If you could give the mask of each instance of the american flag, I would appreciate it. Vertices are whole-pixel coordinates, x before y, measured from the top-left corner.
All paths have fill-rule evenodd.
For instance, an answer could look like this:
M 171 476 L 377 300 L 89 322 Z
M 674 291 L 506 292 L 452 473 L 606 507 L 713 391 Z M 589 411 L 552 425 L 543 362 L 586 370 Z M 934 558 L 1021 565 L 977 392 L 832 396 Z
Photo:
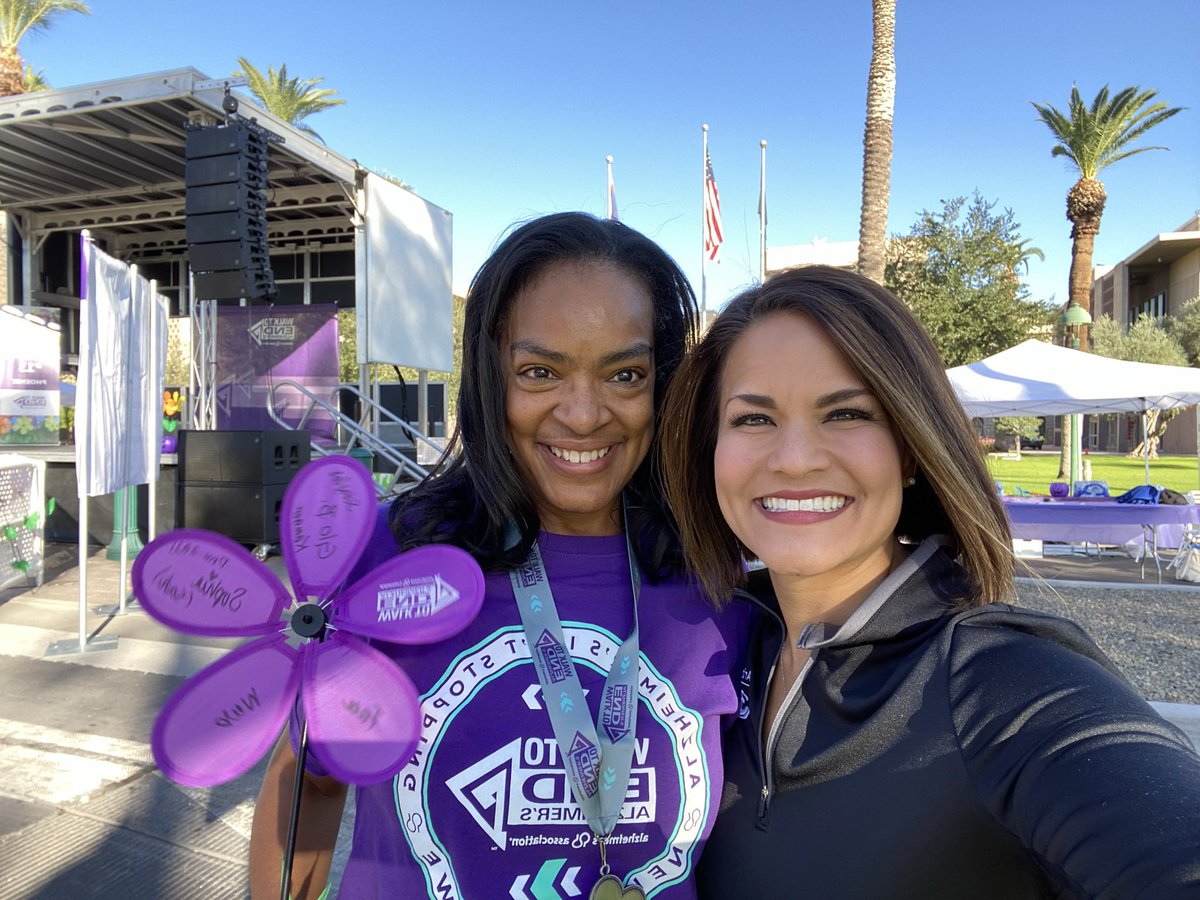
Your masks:
M 708 259 L 715 262 L 720 262 L 720 246 L 723 240 L 722 226 L 719 197 L 709 154 L 705 148 L 704 218 L 704 248 Z

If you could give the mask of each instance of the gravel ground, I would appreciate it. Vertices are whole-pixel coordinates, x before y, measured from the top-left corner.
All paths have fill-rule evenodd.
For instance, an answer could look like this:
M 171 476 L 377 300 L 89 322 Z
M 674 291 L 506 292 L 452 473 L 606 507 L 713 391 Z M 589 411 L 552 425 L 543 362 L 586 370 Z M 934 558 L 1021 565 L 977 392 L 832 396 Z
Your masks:
M 1200 704 L 1200 590 L 1189 589 L 1080 586 L 1076 584 L 1052 584 L 1021 579 L 1018 584 L 1018 605 L 1062 616 L 1079 624 L 1117 665 L 1138 691 L 1148 700 L 1175 703 Z

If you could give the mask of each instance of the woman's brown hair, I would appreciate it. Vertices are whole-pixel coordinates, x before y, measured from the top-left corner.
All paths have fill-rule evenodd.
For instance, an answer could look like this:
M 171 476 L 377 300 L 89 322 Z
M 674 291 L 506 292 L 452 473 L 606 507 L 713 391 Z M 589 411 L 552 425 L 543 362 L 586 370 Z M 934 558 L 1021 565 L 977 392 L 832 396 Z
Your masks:
M 751 553 L 741 544 L 721 516 L 714 485 L 714 453 L 717 439 L 722 370 L 733 345 L 754 323 L 774 314 L 803 315 L 817 324 L 855 369 L 889 415 L 898 440 L 916 462 L 916 483 L 905 489 L 896 533 L 918 541 L 932 534 L 947 535 L 971 583 L 966 595 L 957 600 L 964 607 L 1011 597 L 1014 568 L 1009 523 L 972 428 L 946 376 L 943 362 L 924 329 L 906 306 L 887 290 L 855 273 L 820 265 L 785 271 L 732 299 L 680 368 L 669 391 L 661 418 L 660 473 L 680 531 L 686 560 L 713 601 L 720 606 L 743 580 Z M 798 377 L 803 377 L 803 360 L 780 359 L 780 366 L 795 366 Z

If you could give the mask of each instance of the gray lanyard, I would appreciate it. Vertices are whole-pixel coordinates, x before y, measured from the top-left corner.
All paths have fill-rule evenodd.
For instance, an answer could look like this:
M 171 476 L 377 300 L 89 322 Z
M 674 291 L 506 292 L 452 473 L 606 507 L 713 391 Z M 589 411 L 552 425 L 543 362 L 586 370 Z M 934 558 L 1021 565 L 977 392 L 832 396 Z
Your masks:
M 640 592 L 640 574 L 626 528 L 626 543 L 634 602 L 632 631 L 618 649 L 606 678 L 597 723 L 593 723 L 565 639 L 538 545 L 535 541 L 526 562 L 509 573 L 529 648 L 539 679 L 545 704 L 576 801 L 584 812 L 591 830 L 602 840 L 613 832 L 623 804 L 631 771 L 638 699 L 639 653 L 637 605 Z

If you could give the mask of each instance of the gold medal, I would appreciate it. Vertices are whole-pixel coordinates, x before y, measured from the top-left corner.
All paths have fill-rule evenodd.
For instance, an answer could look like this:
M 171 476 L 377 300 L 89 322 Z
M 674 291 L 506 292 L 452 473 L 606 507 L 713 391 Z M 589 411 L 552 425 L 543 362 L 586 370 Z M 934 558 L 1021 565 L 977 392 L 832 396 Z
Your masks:
M 617 876 L 610 874 L 604 874 L 594 886 L 589 894 L 589 900 L 645 900 L 645 894 L 640 887 L 636 885 L 626 888 Z
M 620 878 L 611 874 L 611 869 L 607 861 L 607 835 L 597 835 L 597 841 L 601 854 L 600 878 L 589 892 L 589 900 L 645 900 L 645 892 L 636 884 L 626 888 Z

